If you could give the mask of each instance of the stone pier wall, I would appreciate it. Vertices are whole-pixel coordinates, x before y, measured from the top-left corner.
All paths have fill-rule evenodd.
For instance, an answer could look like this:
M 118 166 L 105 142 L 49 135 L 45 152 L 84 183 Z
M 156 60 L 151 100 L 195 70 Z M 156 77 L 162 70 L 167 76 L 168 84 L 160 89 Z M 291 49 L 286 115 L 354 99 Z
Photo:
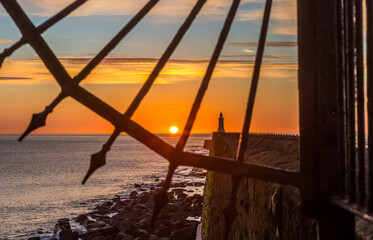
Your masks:
M 270 240 L 274 239 L 289 240 L 300 240 L 317 239 L 317 225 L 315 221 L 303 219 L 301 213 L 299 190 L 294 187 L 288 186 L 257 180 L 247 178 L 243 178 L 239 184 L 237 199 L 237 203 L 238 215 L 229 234 L 230 239 Z M 295 170 L 299 170 L 299 144 L 297 136 L 255 134 L 250 136 L 248 152 L 245 157 L 245 161 L 262 165 L 275 166 L 282 169 Z M 231 186 L 232 180 L 230 175 L 212 172 L 208 172 L 205 189 L 204 198 L 204 207 L 202 219 L 202 239 L 211 240 L 224 239 L 226 229 L 224 219 L 223 211 L 228 203 L 231 190 Z M 210 155 L 230 158 L 234 158 L 237 152 L 239 137 L 239 133 L 213 133 L 213 137 L 210 145 Z

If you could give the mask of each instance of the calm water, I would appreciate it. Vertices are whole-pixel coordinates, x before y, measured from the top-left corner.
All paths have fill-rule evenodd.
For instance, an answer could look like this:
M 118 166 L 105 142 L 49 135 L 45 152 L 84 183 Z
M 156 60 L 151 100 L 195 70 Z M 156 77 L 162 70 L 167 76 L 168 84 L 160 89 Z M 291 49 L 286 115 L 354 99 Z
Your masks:
M 167 161 L 128 136 L 123 134 L 118 138 L 107 156 L 107 165 L 95 172 L 84 186 L 80 184 L 88 168 L 91 154 L 97 152 L 109 137 L 105 135 L 36 135 L 30 136 L 21 143 L 17 141 L 17 135 L 0 135 L 0 239 L 26 239 L 30 236 L 35 236 L 38 229 L 44 232 L 51 231 L 58 218 L 66 217 L 71 218 L 86 212 L 100 202 L 111 198 L 118 194 L 125 194 L 133 190 L 133 183 L 151 183 L 158 177 L 165 177 L 168 166 Z M 210 138 L 210 135 L 192 135 L 185 150 L 189 151 L 200 150 L 205 140 Z M 161 138 L 174 145 L 178 138 L 165 135 Z M 182 174 L 177 174 L 175 181 L 181 181 Z M 178 171 L 188 171 L 188 168 L 182 168 Z

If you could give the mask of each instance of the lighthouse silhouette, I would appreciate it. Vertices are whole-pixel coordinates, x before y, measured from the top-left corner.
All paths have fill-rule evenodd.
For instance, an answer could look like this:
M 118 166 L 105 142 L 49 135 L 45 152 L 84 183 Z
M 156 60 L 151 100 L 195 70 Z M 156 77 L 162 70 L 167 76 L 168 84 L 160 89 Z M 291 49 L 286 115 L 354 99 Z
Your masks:
M 217 132 L 221 133 L 225 133 L 224 126 L 224 120 L 222 112 L 220 113 L 219 122 L 218 130 Z

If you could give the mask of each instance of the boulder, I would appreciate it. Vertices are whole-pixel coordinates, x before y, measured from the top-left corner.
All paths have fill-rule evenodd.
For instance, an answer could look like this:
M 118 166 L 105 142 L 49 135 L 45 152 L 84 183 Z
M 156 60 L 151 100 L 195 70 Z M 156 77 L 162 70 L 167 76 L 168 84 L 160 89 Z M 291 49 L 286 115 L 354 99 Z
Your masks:
M 195 228 L 192 226 L 188 226 L 181 229 L 176 230 L 171 233 L 170 238 L 173 240 L 186 240 L 195 239 L 196 233 L 196 228 Z
M 123 231 L 120 232 L 116 235 L 115 240 L 133 240 L 134 238 L 134 237 L 128 234 Z

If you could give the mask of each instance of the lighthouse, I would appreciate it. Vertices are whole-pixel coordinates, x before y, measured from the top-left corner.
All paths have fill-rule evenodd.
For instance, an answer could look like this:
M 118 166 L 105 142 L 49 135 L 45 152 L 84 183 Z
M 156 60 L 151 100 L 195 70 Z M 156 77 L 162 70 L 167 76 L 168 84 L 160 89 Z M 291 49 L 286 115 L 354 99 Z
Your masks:
M 218 130 L 217 132 L 221 133 L 225 133 L 224 126 L 224 120 L 223 115 L 224 114 L 220 113 L 219 121 L 219 125 Z

